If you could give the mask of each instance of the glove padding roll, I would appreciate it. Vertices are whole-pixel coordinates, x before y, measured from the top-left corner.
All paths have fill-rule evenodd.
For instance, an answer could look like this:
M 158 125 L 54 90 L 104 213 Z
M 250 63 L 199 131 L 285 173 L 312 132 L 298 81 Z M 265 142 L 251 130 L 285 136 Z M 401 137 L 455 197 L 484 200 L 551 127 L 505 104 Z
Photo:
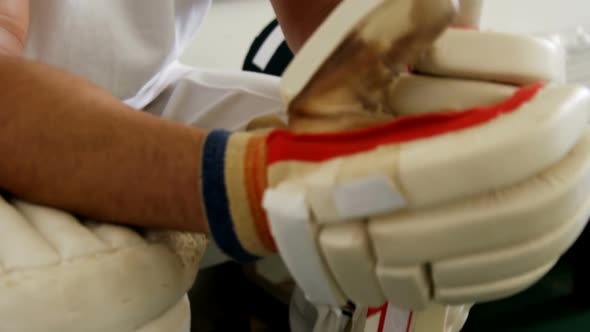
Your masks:
M 415 71 L 430 75 L 497 82 L 515 85 L 529 85 L 540 81 L 561 83 L 565 83 L 565 52 L 561 46 L 549 40 L 518 35 L 486 31 L 450 28 L 440 37 L 428 51 L 422 54 L 414 65 Z
M 193 282 L 198 270 L 199 261 L 206 245 L 206 238 L 189 234 L 166 232 L 147 232 L 143 235 L 128 228 L 111 225 L 80 221 L 68 213 L 19 201 L 8 202 L 0 197 L 0 331 L 54 332 L 91 330 L 97 331 L 129 332 L 145 326 L 146 331 L 150 331 L 150 321 L 159 326 L 169 321 L 168 315 L 176 317 L 185 315 L 187 305 L 181 301 Z M 171 308 L 169 314 L 161 316 Z M 167 326 L 178 326 L 178 322 Z
M 469 80 L 411 74 L 403 74 L 389 87 L 388 98 L 391 112 L 397 117 L 457 110 L 495 105 L 511 97 L 519 89 L 513 86 L 482 81 Z

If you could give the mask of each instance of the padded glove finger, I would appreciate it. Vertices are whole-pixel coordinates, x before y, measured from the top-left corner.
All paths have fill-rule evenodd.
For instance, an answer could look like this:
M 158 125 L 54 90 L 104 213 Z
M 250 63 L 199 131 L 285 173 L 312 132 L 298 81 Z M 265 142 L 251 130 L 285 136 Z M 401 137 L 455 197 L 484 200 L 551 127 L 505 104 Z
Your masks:
M 511 97 L 517 91 L 516 87 L 508 85 L 481 81 L 429 76 L 410 74 L 403 74 L 389 87 L 388 98 L 388 104 L 391 112 L 396 116 L 401 117 L 413 115 L 452 111 L 494 105 L 499 103 Z
M 450 28 L 445 31 L 429 50 L 421 55 L 413 67 L 417 72 L 438 76 L 506 83 L 520 86 L 533 84 L 539 81 L 565 83 L 565 52 L 561 46 L 549 40 L 518 35 L 485 31 Z

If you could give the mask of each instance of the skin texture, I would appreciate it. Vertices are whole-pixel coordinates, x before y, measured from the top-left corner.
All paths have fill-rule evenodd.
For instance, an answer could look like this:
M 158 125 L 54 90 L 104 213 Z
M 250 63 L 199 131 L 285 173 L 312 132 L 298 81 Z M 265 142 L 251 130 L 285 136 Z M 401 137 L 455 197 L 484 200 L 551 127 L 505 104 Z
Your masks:
M 112 96 L 82 79 L 51 67 L 11 56 L 0 56 L 0 141 L 0 189 L 31 202 L 56 207 L 96 219 L 126 224 L 203 232 L 207 231 L 206 221 L 200 220 L 197 207 L 201 196 L 198 172 L 201 163 L 197 152 L 201 147 L 201 140 L 205 132 L 174 123 L 131 109 Z M 77 93 L 71 93 L 74 86 Z
M 24 46 L 26 42 L 27 33 L 29 22 L 29 0 L 0 0 L 0 54 L 16 56 L 21 56 L 24 51 Z
M 271 0 L 274 9 L 278 20 L 285 35 L 286 40 L 293 52 L 297 52 L 313 32 L 320 26 L 323 21 L 330 13 L 342 0 Z

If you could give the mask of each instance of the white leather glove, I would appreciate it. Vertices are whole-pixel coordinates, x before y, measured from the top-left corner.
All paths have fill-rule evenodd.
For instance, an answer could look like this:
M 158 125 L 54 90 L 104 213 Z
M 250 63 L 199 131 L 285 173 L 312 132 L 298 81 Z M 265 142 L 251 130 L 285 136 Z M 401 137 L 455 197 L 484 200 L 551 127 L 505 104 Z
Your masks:
M 447 0 L 344 1 L 298 54 L 283 79 L 284 98 L 288 103 L 292 127 L 299 131 L 339 131 L 370 126 L 369 128 L 330 135 L 274 135 L 275 148 L 283 146 L 280 154 L 269 157 L 271 188 L 266 193 L 264 203 L 278 249 L 294 277 L 312 303 L 340 306 L 349 300 L 360 305 L 378 306 L 388 301 L 406 309 L 426 309 L 431 303 L 464 304 L 504 298 L 526 289 L 546 274 L 582 231 L 590 213 L 590 135 L 587 131 L 590 96 L 587 88 L 563 85 L 564 54 L 555 44 L 530 38 L 467 30 L 445 29 L 453 19 L 454 1 Z M 413 64 L 413 73 L 397 75 L 408 63 Z

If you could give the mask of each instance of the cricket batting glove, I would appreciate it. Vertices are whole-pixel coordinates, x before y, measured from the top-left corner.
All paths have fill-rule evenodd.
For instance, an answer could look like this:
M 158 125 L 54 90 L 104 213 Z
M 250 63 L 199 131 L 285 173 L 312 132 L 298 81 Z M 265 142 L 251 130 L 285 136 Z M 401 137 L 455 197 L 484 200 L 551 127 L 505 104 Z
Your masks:
M 351 0 L 342 2 L 297 55 L 284 77 L 282 88 L 290 119 L 289 129 L 249 133 L 212 132 L 203 142 L 203 211 L 210 222 L 212 236 L 227 254 L 243 262 L 278 252 L 310 301 L 320 304 L 339 306 L 351 301 L 360 305 L 377 306 L 390 302 L 405 309 L 423 309 L 432 304 L 465 304 L 504 298 L 527 289 L 547 273 L 582 232 L 590 215 L 590 134 L 587 129 L 590 93 L 585 87 L 564 85 L 564 53 L 555 43 L 526 37 L 450 27 L 457 10 L 455 0 Z

